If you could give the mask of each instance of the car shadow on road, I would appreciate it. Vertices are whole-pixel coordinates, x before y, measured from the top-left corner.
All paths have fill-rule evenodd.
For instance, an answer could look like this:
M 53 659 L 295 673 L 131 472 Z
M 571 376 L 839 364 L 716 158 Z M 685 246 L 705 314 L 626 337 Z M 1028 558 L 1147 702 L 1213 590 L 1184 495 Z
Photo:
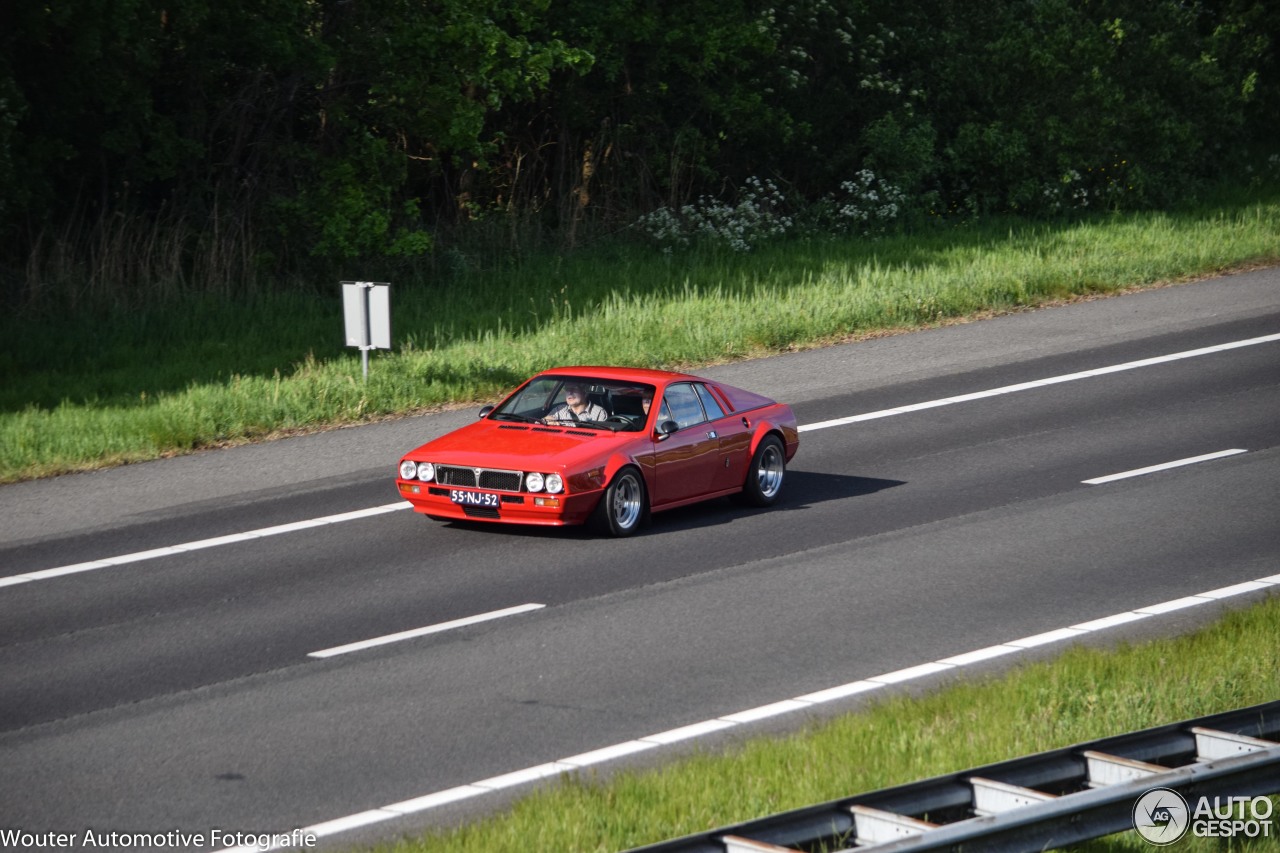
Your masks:
M 863 496 L 906 484 L 906 481 L 835 474 L 789 469 L 786 474 L 783 494 L 778 506 L 789 506 L 793 508 L 802 508 L 810 504 L 851 497 Z
M 860 497 L 905 484 L 904 481 L 788 469 L 783 492 L 776 505 L 766 508 L 753 508 L 722 498 L 662 512 L 655 515 L 651 524 L 641 529 L 637 535 L 695 529 L 730 523 L 746 515 L 804 510 L 816 504 L 837 500 Z M 583 527 L 549 527 L 487 524 L 483 522 L 451 521 L 449 527 L 512 537 L 532 537 L 547 539 L 607 538 L 607 534 L 593 530 L 590 525 Z
M 727 498 L 692 505 L 658 514 L 649 528 L 641 533 L 692 529 L 730 523 L 748 514 L 789 512 L 807 509 L 814 505 L 830 501 L 864 496 L 905 484 L 904 481 L 788 469 L 783 492 L 776 504 L 767 508 L 754 508 L 736 503 Z

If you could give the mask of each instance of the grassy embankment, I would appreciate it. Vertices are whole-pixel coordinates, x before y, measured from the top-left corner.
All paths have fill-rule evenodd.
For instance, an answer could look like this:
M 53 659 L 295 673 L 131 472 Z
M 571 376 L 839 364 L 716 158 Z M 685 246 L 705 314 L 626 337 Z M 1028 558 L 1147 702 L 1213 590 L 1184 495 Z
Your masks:
M 331 294 L 264 296 L 247 305 L 200 298 L 117 312 L 67 311 L 44 319 L 22 316 L 0 320 L 0 482 L 81 470 L 495 396 L 537 370 L 554 364 L 607 363 L 658 366 L 703 364 L 1024 307 L 1280 260 L 1280 198 L 1270 197 L 1194 213 L 1115 215 L 1073 224 L 970 225 L 878 241 L 798 241 L 762 248 L 750 254 L 698 254 L 668 258 L 626 246 L 534 261 L 490 273 L 462 271 L 447 282 L 393 282 L 393 330 L 398 350 L 375 355 L 369 383 L 362 382 L 358 353 L 342 348 L 341 303 L 335 281 Z
M 953 685 L 920 698 L 896 697 L 875 702 L 867 710 L 820 723 L 788 737 L 758 738 L 716 754 L 707 752 L 652 770 L 619 772 L 606 779 L 570 776 L 521 800 L 507 813 L 460 828 L 377 848 L 402 853 L 443 853 L 620 850 L 859 793 L 1108 736 L 1280 698 L 1280 596 L 1233 614 L 1194 634 L 1104 650 L 1073 647 L 1054 660 L 1023 665 L 1002 676 Z M 1144 852 L 1152 848 L 1133 831 L 1086 844 L 1086 849 Z M 1169 848 L 1183 853 L 1240 849 L 1245 846 L 1188 837 Z M 1253 849 L 1274 849 L 1275 838 L 1261 840 Z M 1280 809 L 1277 805 L 1273 832 L 1280 832 Z

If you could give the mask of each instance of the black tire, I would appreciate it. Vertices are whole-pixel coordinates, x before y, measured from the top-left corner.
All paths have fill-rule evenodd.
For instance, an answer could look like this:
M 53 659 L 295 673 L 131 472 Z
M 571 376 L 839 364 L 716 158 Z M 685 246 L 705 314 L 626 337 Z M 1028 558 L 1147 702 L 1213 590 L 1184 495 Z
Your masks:
M 785 477 L 785 451 L 781 441 L 776 435 L 768 435 L 760 442 L 752 458 L 741 495 L 742 502 L 748 505 L 758 507 L 767 507 L 775 503 L 780 495 Z
M 606 489 L 595 512 L 596 528 L 615 537 L 625 537 L 634 534 L 642 524 L 648 513 L 647 496 L 642 476 L 635 468 L 625 467 L 617 473 Z

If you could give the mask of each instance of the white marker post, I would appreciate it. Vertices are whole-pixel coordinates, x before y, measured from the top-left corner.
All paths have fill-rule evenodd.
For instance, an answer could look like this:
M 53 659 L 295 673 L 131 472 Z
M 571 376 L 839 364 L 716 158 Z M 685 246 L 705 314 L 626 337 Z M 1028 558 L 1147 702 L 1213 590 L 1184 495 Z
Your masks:
M 343 293 L 346 345 L 360 348 L 362 355 L 363 377 L 367 381 L 369 369 L 369 351 L 373 349 L 391 349 L 391 333 L 389 295 L 390 285 L 385 282 L 343 282 L 341 284 Z

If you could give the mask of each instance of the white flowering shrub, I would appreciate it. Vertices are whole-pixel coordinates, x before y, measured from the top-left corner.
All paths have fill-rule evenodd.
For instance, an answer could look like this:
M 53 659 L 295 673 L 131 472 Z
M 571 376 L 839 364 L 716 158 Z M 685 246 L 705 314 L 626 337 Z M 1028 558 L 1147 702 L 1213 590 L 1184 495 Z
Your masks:
M 907 211 L 908 195 L 896 185 L 877 176 L 870 169 L 863 169 L 841 184 L 839 190 L 801 212 L 804 223 L 801 227 L 786 211 L 786 200 L 773 181 L 749 178 L 739 192 L 739 201 L 733 205 L 703 195 L 697 202 L 676 209 L 664 207 L 642 217 L 633 226 L 669 254 L 696 245 L 724 247 L 737 252 L 746 252 L 765 241 L 781 237 L 798 228 L 810 234 L 852 234 L 874 236 L 885 234 Z
M 1052 213 L 1059 213 L 1072 208 L 1084 209 L 1089 207 L 1091 198 L 1090 190 L 1083 184 L 1083 176 L 1074 168 L 1064 173 L 1056 184 L 1047 185 L 1043 191 L 1044 200 L 1047 210 Z
M 1251 187 L 1260 187 L 1280 179 L 1280 154 L 1271 154 L 1266 161 L 1258 169 L 1249 163 L 1245 164 L 1244 171 Z
M 1135 175 L 1140 174 L 1127 159 L 1116 159 L 1108 165 L 1087 168 L 1083 174 L 1077 169 L 1069 169 L 1062 174 L 1056 183 L 1045 186 L 1043 190 L 1044 209 L 1055 214 L 1075 209 L 1118 209 L 1124 206 L 1126 197 L 1134 192 Z
M 753 177 L 748 179 L 738 193 L 739 201 L 732 205 L 703 195 L 696 203 L 684 205 L 677 209 L 662 207 L 640 218 L 634 226 L 661 247 L 667 253 L 696 244 L 721 246 L 737 252 L 746 252 L 763 242 L 783 236 L 792 228 L 793 221 L 785 212 L 785 198 L 774 182 Z
M 907 200 L 906 193 L 895 185 L 877 176 L 868 168 L 858 171 L 852 180 L 842 182 L 839 194 L 833 197 L 832 219 L 835 230 L 842 232 L 852 232 L 868 236 L 882 234 L 903 214 Z

